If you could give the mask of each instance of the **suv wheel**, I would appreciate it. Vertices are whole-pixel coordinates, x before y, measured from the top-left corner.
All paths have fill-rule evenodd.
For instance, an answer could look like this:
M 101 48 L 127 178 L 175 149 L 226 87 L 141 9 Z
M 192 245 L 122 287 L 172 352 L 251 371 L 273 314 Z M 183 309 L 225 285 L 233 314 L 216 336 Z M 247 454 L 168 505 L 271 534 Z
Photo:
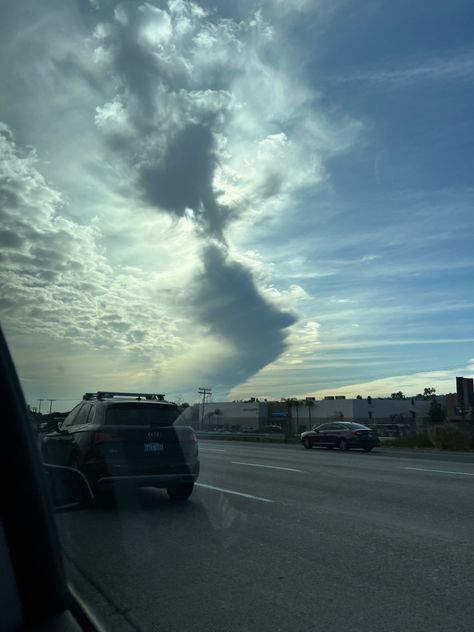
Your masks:
M 188 499 L 192 493 L 194 487 L 194 483 L 184 483 L 184 484 L 173 486 L 168 487 L 167 490 L 168 495 L 171 500 L 180 500 L 180 501 Z

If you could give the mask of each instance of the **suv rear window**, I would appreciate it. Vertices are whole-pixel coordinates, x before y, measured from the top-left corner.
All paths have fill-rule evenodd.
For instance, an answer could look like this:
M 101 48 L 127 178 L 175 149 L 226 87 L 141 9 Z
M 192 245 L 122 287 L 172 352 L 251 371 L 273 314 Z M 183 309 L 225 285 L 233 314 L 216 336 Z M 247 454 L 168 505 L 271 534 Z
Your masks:
M 108 406 L 106 410 L 105 423 L 111 425 L 172 425 L 179 415 L 178 409 L 171 406 L 167 406 L 155 404 L 143 404 L 124 403 L 120 404 L 115 404 Z

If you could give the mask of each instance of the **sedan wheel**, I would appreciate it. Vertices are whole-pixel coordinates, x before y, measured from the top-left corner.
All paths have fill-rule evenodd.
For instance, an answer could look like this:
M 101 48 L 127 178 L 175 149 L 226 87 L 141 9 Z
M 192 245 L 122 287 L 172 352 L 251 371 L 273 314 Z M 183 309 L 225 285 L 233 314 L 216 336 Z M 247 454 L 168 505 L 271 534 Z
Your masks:
M 304 447 L 307 449 L 311 449 L 312 447 L 312 443 L 309 438 L 305 438 L 303 442 Z
M 367 453 L 368 452 L 372 451 L 373 447 L 364 447 L 364 449 Z
M 339 443 L 339 449 L 343 451 L 347 451 L 350 449 L 349 446 L 348 442 L 346 439 L 342 438 Z

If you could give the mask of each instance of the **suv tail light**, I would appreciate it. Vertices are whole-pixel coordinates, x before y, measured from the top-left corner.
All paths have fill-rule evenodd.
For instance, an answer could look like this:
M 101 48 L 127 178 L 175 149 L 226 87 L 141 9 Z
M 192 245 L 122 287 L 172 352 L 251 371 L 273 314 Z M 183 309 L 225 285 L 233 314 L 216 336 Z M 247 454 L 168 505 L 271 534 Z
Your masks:
M 93 432 L 92 435 L 92 444 L 95 445 L 112 442 L 122 441 L 123 439 L 121 436 L 115 433 Z
M 185 442 L 190 442 L 195 443 L 197 442 L 197 438 L 195 433 L 194 430 L 190 429 L 186 429 L 186 430 L 181 432 L 179 436 L 180 441 Z
M 359 438 L 363 433 L 360 431 L 354 431 L 353 430 L 352 435 Z

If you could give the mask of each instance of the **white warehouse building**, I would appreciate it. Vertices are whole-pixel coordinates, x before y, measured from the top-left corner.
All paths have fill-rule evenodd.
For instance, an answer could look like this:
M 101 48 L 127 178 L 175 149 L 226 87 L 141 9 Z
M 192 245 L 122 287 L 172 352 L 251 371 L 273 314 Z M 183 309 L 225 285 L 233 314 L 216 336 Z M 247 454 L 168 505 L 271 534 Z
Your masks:
M 262 401 L 254 400 L 243 402 L 207 402 L 203 405 L 195 404 L 185 411 L 182 418 L 183 422 L 188 423 L 199 429 L 252 430 L 262 429 L 272 425 L 279 425 L 286 431 L 289 425 L 292 433 L 300 432 L 317 424 L 338 420 L 351 420 L 377 427 L 393 424 L 409 425 L 414 429 L 421 430 L 430 407 L 432 399 L 414 398 L 393 399 L 389 398 L 377 398 L 347 399 L 343 396 L 333 396 L 319 400 L 312 398 L 275 401 Z M 444 396 L 437 396 L 437 401 L 444 405 Z

